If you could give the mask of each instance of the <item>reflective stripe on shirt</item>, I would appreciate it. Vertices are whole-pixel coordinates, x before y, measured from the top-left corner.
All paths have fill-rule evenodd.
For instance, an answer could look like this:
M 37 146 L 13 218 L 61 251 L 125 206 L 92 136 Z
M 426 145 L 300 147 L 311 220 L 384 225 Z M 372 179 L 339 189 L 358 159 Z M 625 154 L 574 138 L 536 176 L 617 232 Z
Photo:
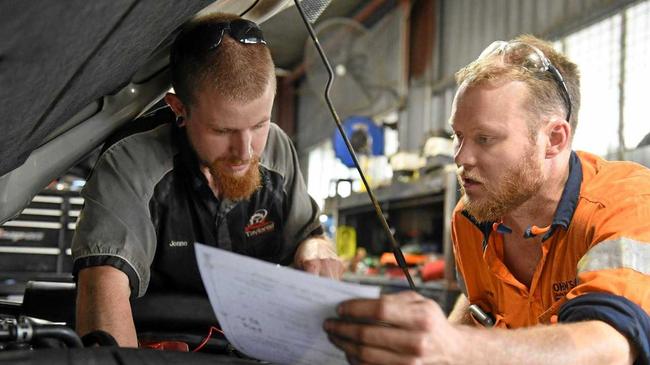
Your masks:
M 650 243 L 636 240 L 624 237 L 612 240 L 602 241 L 590 249 L 579 261 L 577 266 L 578 274 L 586 272 L 610 269 L 628 268 L 637 271 L 646 275 L 650 275 Z

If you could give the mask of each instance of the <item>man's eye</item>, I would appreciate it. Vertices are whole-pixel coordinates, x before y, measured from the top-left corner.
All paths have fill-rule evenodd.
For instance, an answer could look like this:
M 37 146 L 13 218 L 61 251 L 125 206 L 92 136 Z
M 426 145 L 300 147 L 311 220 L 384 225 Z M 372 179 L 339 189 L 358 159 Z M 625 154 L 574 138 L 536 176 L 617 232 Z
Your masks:
M 482 144 L 486 144 L 490 143 L 493 139 L 492 137 L 480 135 L 480 136 L 477 137 L 477 143 Z

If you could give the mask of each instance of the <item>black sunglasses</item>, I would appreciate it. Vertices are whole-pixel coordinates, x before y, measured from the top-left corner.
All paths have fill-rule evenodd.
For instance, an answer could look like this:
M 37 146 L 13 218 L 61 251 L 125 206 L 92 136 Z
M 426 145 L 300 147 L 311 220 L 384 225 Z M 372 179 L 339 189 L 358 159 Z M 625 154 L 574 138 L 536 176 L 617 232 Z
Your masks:
M 227 34 L 237 41 L 243 44 L 266 44 L 262 31 L 257 24 L 251 21 L 243 19 L 235 19 L 237 20 L 214 23 L 203 23 L 190 28 L 180 34 L 175 42 L 171 52 L 171 59 L 173 64 L 179 57 L 190 56 L 200 56 L 217 48 L 221 43 L 225 34 Z

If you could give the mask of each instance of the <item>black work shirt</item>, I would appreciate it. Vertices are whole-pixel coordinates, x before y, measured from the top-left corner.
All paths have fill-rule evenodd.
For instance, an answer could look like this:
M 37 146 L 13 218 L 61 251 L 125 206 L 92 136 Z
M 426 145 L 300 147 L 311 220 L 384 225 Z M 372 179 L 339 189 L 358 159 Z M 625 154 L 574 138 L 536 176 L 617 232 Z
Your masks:
M 271 124 L 268 140 L 260 161 L 261 188 L 247 200 L 235 202 L 216 198 L 199 168 L 198 160 L 185 135 L 185 129 L 166 123 L 150 131 L 130 136 L 114 144 L 102 156 L 82 193 L 85 199 L 85 205 L 78 222 L 73 242 L 74 274 L 85 267 L 108 265 L 118 268 L 128 275 L 133 296 L 143 296 L 148 287 L 195 292 L 204 292 L 194 252 L 194 242 L 200 242 L 271 262 L 285 265 L 291 263 L 298 244 L 311 235 L 322 234 L 318 207 L 308 194 L 299 167 L 295 149 L 286 135 L 277 125 Z

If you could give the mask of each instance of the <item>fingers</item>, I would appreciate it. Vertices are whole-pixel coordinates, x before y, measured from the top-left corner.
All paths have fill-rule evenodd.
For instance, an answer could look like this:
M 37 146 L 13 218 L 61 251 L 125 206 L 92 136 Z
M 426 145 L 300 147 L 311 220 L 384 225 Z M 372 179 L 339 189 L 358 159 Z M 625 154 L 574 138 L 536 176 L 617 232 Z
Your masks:
M 340 318 L 325 321 L 324 328 L 333 344 L 345 352 L 350 362 L 356 364 L 407 364 L 440 363 L 448 356 L 450 345 L 457 341 L 454 329 L 450 326 L 440 308 L 435 302 L 411 291 L 383 296 L 379 299 L 357 299 L 344 302 L 337 309 Z
M 337 347 L 346 353 L 346 356 L 350 364 L 389 364 L 393 365 L 406 364 L 414 364 L 417 359 L 413 356 L 390 351 L 377 347 L 365 346 L 340 338 L 333 336 L 329 336 L 329 340 Z
M 299 264 L 304 261 L 320 259 L 338 259 L 337 255 L 332 242 L 322 237 L 313 237 L 304 241 L 299 245 L 293 261 Z
M 346 301 L 340 304 L 337 310 L 338 316 L 343 317 L 358 318 L 381 322 L 392 326 L 401 328 L 428 331 L 434 328 L 436 324 L 446 320 L 444 314 L 438 305 L 434 301 L 427 299 L 412 291 L 407 291 L 396 294 L 385 295 L 378 299 L 357 299 Z
M 392 353 L 415 357 L 419 357 L 432 351 L 432 345 L 427 332 L 409 330 L 382 325 L 363 323 L 358 323 L 335 320 L 327 320 L 324 325 L 325 330 L 333 343 L 347 354 L 364 362 L 379 363 L 375 355 L 388 359 L 386 354 Z M 397 363 L 393 361 L 387 363 Z
M 295 255 L 294 260 L 296 267 L 313 274 L 320 276 L 336 279 L 340 279 L 345 269 L 344 265 L 334 250 L 332 242 L 322 237 L 312 237 L 302 242 L 299 246 Z
M 302 269 L 306 272 L 311 273 L 317 275 L 320 273 L 321 261 L 319 260 L 308 260 L 301 263 Z
M 345 266 L 341 260 L 337 258 L 333 259 L 328 259 L 322 260 L 321 265 L 321 269 L 320 276 L 324 276 L 338 280 L 342 277 L 342 275 L 345 270 Z
M 344 272 L 345 268 L 344 264 L 338 259 L 326 258 L 328 259 L 323 259 L 307 260 L 302 262 L 301 266 L 304 271 L 320 276 L 334 279 L 339 280 Z

